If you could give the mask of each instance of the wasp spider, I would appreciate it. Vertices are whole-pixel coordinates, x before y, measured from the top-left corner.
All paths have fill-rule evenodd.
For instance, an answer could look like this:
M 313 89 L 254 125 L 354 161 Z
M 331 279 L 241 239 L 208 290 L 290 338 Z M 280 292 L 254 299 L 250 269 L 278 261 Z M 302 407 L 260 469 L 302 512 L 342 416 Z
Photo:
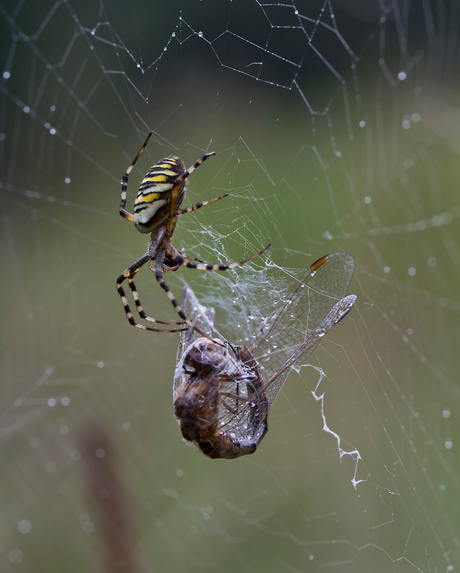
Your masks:
M 127 192 L 128 176 L 145 148 L 152 134 L 150 133 L 137 155 L 122 177 L 121 186 L 121 200 L 119 208 L 120 215 L 133 223 L 139 232 L 150 235 L 147 253 L 128 267 L 117 279 L 117 290 L 122 299 L 125 312 L 130 324 L 138 328 L 158 332 L 178 332 L 192 327 L 202 334 L 186 316 L 162 276 L 164 272 L 177 270 L 182 265 L 192 269 L 216 271 L 223 271 L 234 268 L 253 259 L 263 253 L 270 245 L 245 260 L 224 265 L 209 265 L 198 259 L 181 252 L 170 243 L 179 217 L 228 196 L 227 194 L 194 205 L 184 209 L 180 208 L 185 197 L 187 177 L 209 157 L 215 155 L 214 152 L 203 154 L 187 171 L 181 159 L 171 155 L 152 166 L 142 181 L 134 205 L 134 215 L 125 210 Z M 181 319 L 177 322 L 166 322 L 152 318 L 144 312 L 133 278 L 146 262 L 155 273 L 155 277 L 159 284 L 163 288 Z M 138 314 L 143 319 L 150 322 L 177 327 L 176 329 L 164 329 L 145 326 L 136 322 L 130 309 L 122 284 L 127 279 L 131 290 Z M 189 261 L 196 260 L 198 264 Z

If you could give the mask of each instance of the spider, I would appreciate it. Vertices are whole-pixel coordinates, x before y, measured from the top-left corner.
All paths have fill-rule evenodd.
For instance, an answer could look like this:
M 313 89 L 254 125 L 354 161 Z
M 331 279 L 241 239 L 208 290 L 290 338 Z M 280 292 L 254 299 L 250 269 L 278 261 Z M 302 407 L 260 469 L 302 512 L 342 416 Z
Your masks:
M 192 269 L 218 271 L 229 270 L 249 261 L 262 254 L 271 244 L 245 260 L 224 265 L 218 264 L 211 265 L 178 250 L 170 243 L 179 217 L 228 196 L 225 194 L 210 200 L 200 202 L 184 209 L 180 208 L 185 197 L 187 177 L 215 152 L 204 153 L 187 171 L 182 160 L 174 155 L 161 160 L 150 168 L 141 183 L 134 204 L 134 215 L 125 210 L 127 194 L 128 176 L 144 150 L 153 132 L 151 132 L 133 161 L 121 178 L 121 200 L 119 208 L 120 215 L 133 223 L 139 232 L 150 235 L 147 252 L 123 272 L 117 279 L 117 290 L 121 298 L 128 321 L 137 328 L 158 332 L 178 332 L 192 328 L 207 338 L 186 316 L 163 278 L 163 272 L 176 270 L 182 265 Z M 135 275 L 147 262 L 155 275 L 156 281 L 163 288 L 182 321 L 168 322 L 158 320 L 147 315 L 142 306 L 133 280 Z M 175 329 L 149 327 L 136 322 L 130 309 L 122 284 L 127 279 L 131 290 L 138 314 L 144 320 L 158 324 L 179 327 Z M 197 264 L 185 259 L 196 260 Z

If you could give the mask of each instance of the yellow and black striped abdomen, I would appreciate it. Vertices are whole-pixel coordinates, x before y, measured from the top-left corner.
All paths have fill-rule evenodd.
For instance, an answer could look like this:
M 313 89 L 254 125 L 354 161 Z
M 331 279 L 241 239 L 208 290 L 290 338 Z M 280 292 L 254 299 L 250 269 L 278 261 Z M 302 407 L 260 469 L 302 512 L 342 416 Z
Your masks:
M 186 171 L 183 161 L 179 157 L 171 156 L 161 160 L 150 168 L 140 185 L 137 197 L 134 203 L 134 219 L 135 227 L 142 233 L 150 233 L 167 222 L 168 218 L 179 209 L 183 201 L 185 194 L 186 179 L 175 183 L 177 177 Z

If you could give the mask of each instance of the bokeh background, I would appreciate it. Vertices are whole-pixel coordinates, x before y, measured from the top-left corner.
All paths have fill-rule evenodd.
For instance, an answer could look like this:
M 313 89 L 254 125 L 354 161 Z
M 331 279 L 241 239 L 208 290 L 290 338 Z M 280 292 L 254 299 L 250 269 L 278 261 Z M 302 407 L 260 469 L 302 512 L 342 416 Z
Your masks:
M 0 166 L 2 295 L 0 473 L 0 570 L 21 572 L 180 571 L 198 572 L 269 571 L 411 572 L 457 571 L 460 565 L 459 396 L 459 149 L 459 1 L 348 1 L 265 3 L 251 0 L 54 2 L 4 1 L 0 7 Z M 286 277 L 329 252 L 345 251 L 355 256 L 356 271 L 351 290 L 358 295 L 357 305 L 309 359 L 309 365 L 290 376 L 270 415 L 270 430 L 256 454 L 237 460 L 209 460 L 183 443 L 172 410 L 172 385 L 178 337 L 136 330 L 128 324 L 115 288 L 116 277 L 145 251 L 146 239 L 118 215 L 121 176 L 152 129 L 153 139 L 130 177 L 128 209 L 149 166 L 168 154 L 177 154 L 190 166 L 205 150 L 217 153 L 191 177 L 186 205 L 227 192 L 231 197 L 181 219 L 174 240 L 176 246 L 209 262 L 240 260 L 272 241 L 269 255 L 230 273 L 201 273 L 183 268 L 165 278 L 177 296 L 187 281 L 204 303 L 216 307 L 219 327 L 235 344 L 251 334 L 244 319 L 249 304 L 259 309 L 265 302 L 252 294 L 271 278 L 265 267 L 278 265 Z M 174 310 L 146 268 L 136 281 L 145 309 L 158 319 L 176 320 Z

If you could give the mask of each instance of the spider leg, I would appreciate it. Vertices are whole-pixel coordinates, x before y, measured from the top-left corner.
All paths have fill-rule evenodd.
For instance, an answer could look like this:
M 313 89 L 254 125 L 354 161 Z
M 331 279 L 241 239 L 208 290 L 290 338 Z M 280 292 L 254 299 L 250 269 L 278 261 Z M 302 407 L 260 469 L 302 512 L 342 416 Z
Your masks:
M 209 157 L 217 154 L 214 152 L 209 152 L 211 153 L 206 153 L 201 156 L 188 170 L 178 176 L 175 180 L 176 184 L 185 179 L 198 167 Z
M 204 206 L 229 196 L 229 193 L 228 193 L 218 197 L 198 203 L 192 206 L 188 207 L 184 209 L 180 209 L 176 211 L 176 215 L 182 215 L 191 212 L 200 208 Z
M 134 218 L 132 214 L 125 210 L 127 194 L 128 177 L 135 164 L 144 150 L 153 132 L 150 132 L 145 141 L 139 152 L 131 164 L 123 175 L 121 183 L 122 184 L 121 193 L 121 199 L 119 208 L 119 212 L 121 216 L 130 221 L 134 223 Z
M 157 320 L 147 316 L 143 310 L 134 284 L 133 277 L 140 269 L 144 264 L 150 260 L 149 254 L 147 253 L 137 261 L 128 267 L 117 279 L 117 290 L 122 300 L 125 313 L 130 324 L 140 329 L 158 332 L 178 332 L 189 329 L 188 327 L 174 330 L 170 329 L 158 329 L 145 326 L 136 322 L 131 311 L 123 288 L 122 283 L 127 279 L 133 294 L 137 309 L 141 317 L 152 322 L 168 325 L 181 326 L 184 322 L 166 322 Z
M 267 246 L 260 251 L 254 254 L 250 257 L 244 260 L 237 262 L 232 263 L 225 265 L 217 264 L 213 265 L 207 264 L 195 264 L 185 260 L 180 263 L 188 268 L 199 270 L 222 271 L 229 270 L 248 262 L 264 253 L 271 245 L 271 242 Z
M 178 322 L 167 322 L 155 319 L 151 317 L 146 314 L 143 308 L 132 276 L 128 278 L 128 283 L 131 289 L 134 301 L 136 305 L 136 309 L 141 318 L 148 321 L 160 324 L 168 325 L 179 326 L 186 324 L 184 321 Z
M 176 249 L 177 251 L 182 257 L 199 262 L 199 263 L 203 263 L 205 262 L 195 257 L 188 255 L 177 249 Z

